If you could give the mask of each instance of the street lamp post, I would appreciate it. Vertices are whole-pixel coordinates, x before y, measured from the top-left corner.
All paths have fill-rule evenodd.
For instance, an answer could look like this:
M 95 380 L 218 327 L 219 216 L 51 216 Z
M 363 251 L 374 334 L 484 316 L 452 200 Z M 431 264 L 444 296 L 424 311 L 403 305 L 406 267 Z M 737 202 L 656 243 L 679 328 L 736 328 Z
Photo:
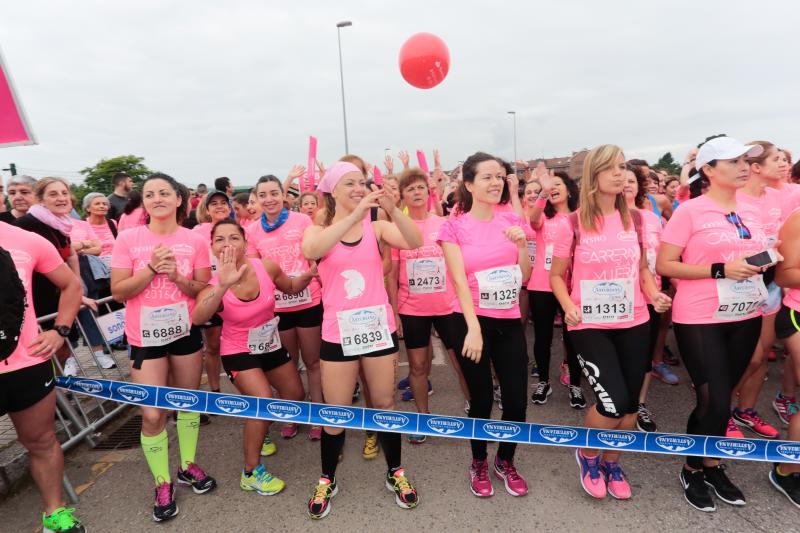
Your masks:
M 341 91 L 342 95 L 342 101 L 343 121 L 344 129 L 345 153 L 349 155 L 349 147 L 348 140 L 346 116 L 345 97 L 343 75 L 343 69 L 341 45 L 341 33 L 340 35 L 341 28 L 352 26 L 352 21 L 343 21 L 336 24 L 337 30 L 338 44 L 340 68 Z
M 507 113 L 513 115 L 513 131 L 514 153 L 514 163 L 513 165 L 516 172 L 517 150 L 517 134 L 516 115 L 516 111 L 508 111 Z

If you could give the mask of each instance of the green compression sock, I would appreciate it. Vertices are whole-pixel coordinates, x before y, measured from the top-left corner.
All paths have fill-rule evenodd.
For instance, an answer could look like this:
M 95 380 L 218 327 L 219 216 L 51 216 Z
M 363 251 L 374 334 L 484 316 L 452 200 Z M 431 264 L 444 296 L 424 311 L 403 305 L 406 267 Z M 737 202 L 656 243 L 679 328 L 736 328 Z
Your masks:
M 177 416 L 177 420 L 176 425 L 177 429 L 181 460 L 181 468 L 186 469 L 189 463 L 195 463 L 195 458 L 199 433 L 200 417 L 199 413 L 180 411 Z
M 165 429 L 157 435 L 153 436 L 140 435 L 140 439 L 144 455 L 157 485 L 158 484 L 171 481 L 169 468 L 168 435 Z

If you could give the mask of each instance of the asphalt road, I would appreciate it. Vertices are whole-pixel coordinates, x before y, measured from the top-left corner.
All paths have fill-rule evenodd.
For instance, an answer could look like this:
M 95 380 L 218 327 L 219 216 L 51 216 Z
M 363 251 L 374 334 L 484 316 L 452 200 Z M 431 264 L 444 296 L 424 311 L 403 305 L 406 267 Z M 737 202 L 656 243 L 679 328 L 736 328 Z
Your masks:
M 214 416 L 212 423 L 202 428 L 197 461 L 220 483 L 214 492 L 199 496 L 186 489 L 178 489 L 179 517 L 165 524 L 155 524 L 150 517 L 153 499 L 152 480 L 139 448 L 108 453 L 80 447 L 67 455 L 67 473 L 81 494 L 77 514 L 91 532 L 174 531 L 178 532 L 393 531 L 408 528 L 436 531 L 681 531 L 800 531 L 800 513 L 767 482 L 768 464 L 728 460 L 730 476 L 744 492 L 749 503 L 741 509 L 719 502 L 717 513 L 701 513 L 686 505 L 678 480 L 681 458 L 629 453 L 621 459 L 634 491 L 630 501 L 594 500 L 582 491 L 572 449 L 520 445 L 515 463 L 530 485 L 530 494 L 519 499 L 508 495 L 496 479 L 493 498 L 477 499 L 468 488 L 469 444 L 465 441 L 437 438 L 415 446 L 403 440 L 404 468 L 419 492 L 421 504 L 414 510 L 401 510 L 384 486 L 385 463 L 382 457 L 369 461 L 362 459 L 363 432 L 349 431 L 344 456 L 337 473 L 341 491 L 334 499 L 331 514 L 320 523 L 308 519 L 305 505 L 319 474 L 319 444 L 308 440 L 304 430 L 293 440 L 281 440 L 277 424 L 271 431 L 279 453 L 264 460 L 270 470 L 287 482 L 284 492 L 270 497 L 240 491 L 238 484 L 241 467 L 241 420 Z M 678 368 L 683 383 L 673 387 L 655 382 L 648 402 L 662 431 L 682 432 L 693 401 L 683 368 Z M 0 505 L 3 519 L 0 532 L 41 532 L 40 500 L 31 484 Z M 432 413 L 463 415 L 463 402 L 451 368 L 439 363 L 431 371 L 435 392 L 430 399 Z M 582 425 L 582 413 L 569 408 L 566 388 L 557 384 L 546 406 L 528 406 L 528 421 Z M 779 384 L 781 363 L 772 363 L 759 408 L 762 415 L 786 433 L 769 404 Z M 178 447 L 174 427 L 170 428 L 172 464 L 177 465 Z M 413 404 L 398 403 L 399 410 L 413 410 Z M 556 356 L 550 373 L 558 376 Z M 439 352 L 436 361 L 443 364 L 445 358 Z M 224 390 L 234 390 L 224 378 Z M 496 445 L 490 443 L 490 458 Z

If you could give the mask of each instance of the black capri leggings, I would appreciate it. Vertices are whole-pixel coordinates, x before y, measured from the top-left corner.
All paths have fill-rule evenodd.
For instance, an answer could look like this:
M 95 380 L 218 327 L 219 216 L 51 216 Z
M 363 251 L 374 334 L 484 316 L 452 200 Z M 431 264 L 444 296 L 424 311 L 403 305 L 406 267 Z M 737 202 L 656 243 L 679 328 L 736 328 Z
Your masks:
M 697 435 L 724 436 L 730 414 L 731 392 L 744 374 L 760 336 L 762 317 L 757 317 L 741 321 L 707 324 L 674 324 L 674 329 L 680 352 L 695 388 L 697 403 L 687 422 L 687 433 Z M 703 467 L 702 457 L 688 456 L 685 464 L 697 470 Z
M 481 359 L 476 363 L 461 354 L 467 327 L 463 314 L 455 313 L 455 328 L 456 332 L 454 349 L 470 393 L 470 418 L 490 419 L 493 402 L 493 386 L 490 365 L 491 361 L 501 388 L 503 408 L 502 420 L 507 421 L 524 422 L 526 418 L 527 396 L 527 371 L 528 359 L 527 352 L 523 347 L 523 329 L 519 318 L 503 319 L 478 316 L 483 340 L 483 349 Z M 512 462 L 517 443 L 501 442 L 498 447 L 497 455 L 503 460 Z M 472 455 L 475 460 L 485 460 L 487 456 L 487 442 L 482 440 L 471 440 Z
M 649 322 L 632 327 L 616 329 L 590 329 L 574 330 L 570 333 L 577 353 L 577 357 L 589 384 L 592 388 L 597 399 L 596 409 L 601 415 L 618 420 L 628 414 L 636 413 L 638 408 L 638 400 L 645 375 L 651 365 L 651 356 L 647 351 L 649 340 Z
M 553 293 L 548 291 L 529 291 L 530 311 L 533 319 L 534 331 L 534 337 L 533 352 L 539 374 L 540 383 L 550 381 L 551 348 L 553 336 L 553 327 L 556 313 L 560 313 L 562 317 L 562 324 L 564 324 L 564 313 Z M 570 335 L 565 324 L 562 329 L 566 351 L 570 377 L 570 385 L 580 386 L 581 369 Z

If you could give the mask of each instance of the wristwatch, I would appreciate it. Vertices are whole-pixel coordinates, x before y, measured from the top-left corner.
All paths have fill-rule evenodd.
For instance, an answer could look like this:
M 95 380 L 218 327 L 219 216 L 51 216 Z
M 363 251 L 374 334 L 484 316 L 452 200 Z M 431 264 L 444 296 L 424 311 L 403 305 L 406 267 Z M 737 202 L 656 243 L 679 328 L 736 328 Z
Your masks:
M 65 338 L 69 336 L 71 329 L 69 326 L 61 325 L 57 326 L 53 326 L 53 330 L 57 332 L 60 336 Z

